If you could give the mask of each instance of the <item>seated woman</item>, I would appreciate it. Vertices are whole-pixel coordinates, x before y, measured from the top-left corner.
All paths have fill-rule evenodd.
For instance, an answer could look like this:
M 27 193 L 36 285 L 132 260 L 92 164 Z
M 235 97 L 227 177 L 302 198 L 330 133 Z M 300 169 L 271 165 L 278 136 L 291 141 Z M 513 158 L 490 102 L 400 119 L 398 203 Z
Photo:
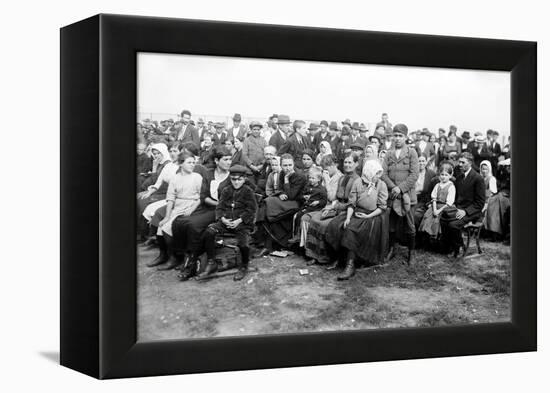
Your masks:
M 388 246 L 388 228 L 387 217 L 384 213 L 387 207 L 388 191 L 385 182 L 379 179 L 383 171 L 382 165 L 377 160 L 370 160 L 365 163 L 362 176 L 353 183 L 351 190 L 348 207 L 345 215 L 340 215 L 331 221 L 327 229 L 326 240 L 330 247 L 337 252 L 347 252 L 345 269 L 342 275 L 338 276 L 337 280 L 347 280 L 355 274 L 355 263 L 360 260 L 370 265 L 376 265 L 383 262 Z
M 270 196 L 265 199 L 265 217 L 258 217 L 262 222 L 263 227 L 267 234 L 264 246 L 258 256 L 264 256 L 269 254 L 273 249 L 273 241 L 283 247 L 287 247 L 289 238 L 291 237 L 292 223 L 292 217 L 298 210 L 300 206 L 298 200 L 303 188 L 306 184 L 307 180 L 302 173 L 295 171 L 294 164 L 294 158 L 289 154 L 283 154 L 281 157 L 281 165 L 282 171 L 278 177 L 278 182 L 277 186 L 278 194 Z
M 218 197 L 224 187 L 229 184 L 229 169 L 231 165 L 232 154 L 223 146 L 217 146 L 213 157 L 217 168 L 206 171 L 205 175 L 202 180 L 202 184 L 200 194 L 200 206 L 189 216 L 185 217 L 181 216 L 175 219 L 172 226 L 174 245 L 174 250 L 179 254 L 184 255 L 184 265 L 189 263 L 191 256 L 195 253 L 201 250 L 201 236 L 203 232 L 209 225 L 215 221 L 215 209 L 218 203 Z
M 232 144 L 232 150 L 233 154 L 232 159 L 232 166 L 237 165 L 246 166 L 246 160 L 244 156 L 243 155 L 243 146 L 244 138 L 242 137 L 238 137 L 229 140 L 225 143 L 228 144 Z
M 425 155 L 421 155 L 418 157 L 419 169 L 419 175 L 415 187 L 415 191 L 417 198 L 417 203 L 415 207 L 414 216 L 415 224 L 417 229 L 426 211 L 429 207 L 429 204 L 432 199 L 431 194 L 435 184 L 433 180 L 436 176 L 435 172 L 427 168 L 427 159 Z
M 178 163 L 178 155 L 180 154 L 180 150 L 178 144 L 172 144 L 169 149 L 169 155 L 170 161 L 167 161 L 160 173 L 155 183 L 149 186 L 146 191 L 139 192 L 137 201 L 138 209 L 138 227 L 141 233 L 145 231 L 145 222 L 149 224 L 156 210 L 166 205 L 166 193 L 170 182 L 174 177 L 180 166 Z M 149 241 L 152 237 L 157 232 L 149 232 Z
M 495 177 L 492 173 L 492 167 L 490 161 L 486 160 L 480 163 L 480 171 L 485 183 L 486 189 L 486 202 L 482 212 L 485 214 L 485 221 L 484 228 L 491 233 L 494 241 L 499 234 L 501 236 L 506 234 L 506 227 L 509 223 L 510 202 L 509 197 L 509 190 L 504 187 L 498 193 L 497 185 L 497 181 Z
M 308 266 L 315 263 L 325 264 L 330 262 L 329 252 L 326 246 L 325 239 L 326 229 L 333 218 L 346 211 L 349 201 L 349 197 L 352 185 L 359 177 L 356 171 L 358 163 L 358 156 L 350 152 L 344 159 L 343 165 L 344 175 L 337 170 L 337 164 L 330 155 L 323 160 L 323 169 L 328 172 L 329 178 L 325 177 L 324 184 L 327 189 L 327 195 L 328 203 L 326 207 L 319 212 L 308 213 L 302 217 L 302 239 L 301 244 L 305 249 L 306 256 L 310 258 L 307 262 Z M 336 268 L 336 263 L 332 266 L 326 268 L 330 270 Z
M 139 185 L 138 191 L 146 191 L 150 185 L 152 185 L 156 183 L 158 177 L 166 165 L 171 162 L 167 144 L 163 143 L 156 143 L 151 146 L 151 153 L 153 158 L 152 169 L 150 173 L 144 174 L 144 178 Z
M 198 174 L 193 172 L 195 161 L 195 157 L 187 152 L 182 152 L 178 158 L 180 168 L 174 177 L 170 182 L 166 196 L 167 206 L 166 217 L 159 224 L 158 242 L 160 253 L 158 257 L 147 266 L 151 267 L 170 262 L 165 266 L 159 270 L 170 270 L 178 265 L 182 262 L 172 257 L 176 255 L 172 255 L 172 223 L 177 217 L 184 216 L 189 216 L 200 204 L 200 194 L 202 183 L 202 177 Z
M 308 148 L 303 151 L 301 162 L 302 160 L 302 172 L 307 179 L 309 171 L 312 167 L 315 167 L 314 162 L 314 151 Z

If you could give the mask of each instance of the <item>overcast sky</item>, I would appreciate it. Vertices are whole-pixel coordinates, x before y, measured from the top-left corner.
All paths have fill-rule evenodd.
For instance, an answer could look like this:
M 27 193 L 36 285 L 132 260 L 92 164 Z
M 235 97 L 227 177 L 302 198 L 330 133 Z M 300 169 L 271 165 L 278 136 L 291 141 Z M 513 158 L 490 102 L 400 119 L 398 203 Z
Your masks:
M 392 123 L 404 123 L 412 130 L 427 127 L 434 132 L 440 127 L 447 129 L 450 124 L 456 124 L 460 132 L 464 130 L 485 132 L 489 128 L 498 130 L 501 135 L 509 135 L 510 121 L 510 74 L 506 72 L 480 71 L 394 66 L 376 66 L 355 64 L 183 55 L 140 53 L 138 57 L 138 113 L 175 114 L 188 108 L 193 114 L 229 116 L 234 113 L 266 119 L 272 113 L 287 114 L 293 119 L 341 121 L 347 118 L 368 124 L 378 122 L 382 112 L 387 112 Z

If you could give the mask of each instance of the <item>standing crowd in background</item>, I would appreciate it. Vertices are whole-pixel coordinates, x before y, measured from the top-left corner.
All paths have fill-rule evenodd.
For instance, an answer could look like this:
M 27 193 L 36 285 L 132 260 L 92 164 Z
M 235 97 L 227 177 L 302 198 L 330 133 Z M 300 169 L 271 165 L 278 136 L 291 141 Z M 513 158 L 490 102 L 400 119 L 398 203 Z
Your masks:
M 470 223 L 481 223 L 482 234 L 492 241 L 510 242 L 510 141 L 501 147 L 498 131 L 474 132 L 460 131 L 453 125 L 434 133 L 427 129 L 412 131 L 403 123 L 392 125 L 384 112 L 374 130 L 370 131 L 361 123 L 349 120 L 309 122 L 293 119 L 284 114 L 272 114 L 265 123 L 254 121 L 244 124 L 240 114 L 233 115 L 231 124 L 193 119 L 190 110 L 183 110 L 178 121 L 169 119 L 158 122 L 146 119 L 137 124 L 137 196 L 138 240 L 159 249 L 159 256 L 146 265 L 163 270 L 176 269 L 179 280 L 184 281 L 198 274 L 212 275 L 220 268 L 216 258 L 217 239 L 221 236 L 235 236 L 240 255 L 235 281 L 244 278 L 251 258 L 265 256 L 277 250 L 291 249 L 305 257 L 307 265 L 320 264 L 337 273 L 338 280 L 347 280 L 354 276 L 356 267 L 385 264 L 399 254 L 399 244 L 406 247 L 405 264 L 414 265 L 417 247 L 447 255 L 452 262 L 464 256 L 463 227 Z M 199 264 L 202 254 L 206 254 L 206 266 L 201 270 Z

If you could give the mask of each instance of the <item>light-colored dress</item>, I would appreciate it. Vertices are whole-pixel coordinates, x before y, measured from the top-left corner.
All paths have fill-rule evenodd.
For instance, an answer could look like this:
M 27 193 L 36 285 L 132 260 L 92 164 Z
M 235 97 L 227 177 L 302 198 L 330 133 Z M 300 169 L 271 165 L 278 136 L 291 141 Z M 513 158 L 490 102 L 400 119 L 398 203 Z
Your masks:
M 454 205 L 456 194 L 456 188 L 452 182 L 448 181 L 446 184 L 440 183 L 437 184 L 432 191 L 430 205 L 423 217 L 419 227 L 418 231 L 427 233 L 431 236 L 436 237 L 441 233 L 441 227 L 440 222 L 441 212 L 436 218 L 434 215 L 432 202 L 436 200 L 436 208 L 439 209 L 444 205 L 449 206 L 449 207 Z
M 159 228 L 159 232 L 164 232 L 172 237 L 172 222 L 179 216 L 188 216 L 200 205 L 200 195 L 202 183 L 202 176 L 197 173 L 191 173 L 189 174 L 179 171 L 169 184 L 166 198 L 167 202 L 173 201 L 174 205 L 168 221 L 163 226 Z

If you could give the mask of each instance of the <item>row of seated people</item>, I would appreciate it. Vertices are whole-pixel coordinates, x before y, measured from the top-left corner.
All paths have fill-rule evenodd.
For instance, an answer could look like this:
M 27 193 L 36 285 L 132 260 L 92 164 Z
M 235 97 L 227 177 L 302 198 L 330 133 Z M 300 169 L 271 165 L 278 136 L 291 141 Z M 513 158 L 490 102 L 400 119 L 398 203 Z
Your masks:
M 235 232 L 242 257 L 240 269 L 235 278 L 240 280 L 246 274 L 250 251 L 249 243 L 251 234 L 258 244 L 264 241 L 263 248 L 258 255 L 265 255 L 275 248 L 296 245 L 301 247 L 311 263 L 332 263 L 326 268 L 337 269 L 338 256 L 346 256 L 346 268 L 340 279 L 352 277 L 356 263 L 377 264 L 382 262 L 389 248 L 388 203 L 393 210 L 394 204 L 388 196 L 388 187 L 381 179 L 383 166 L 376 154 L 364 154 L 348 153 L 341 162 L 329 154 L 323 156 L 317 165 L 309 165 L 310 157 L 301 163 L 302 169 L 297 169 L 294 157 L 290 155 L 274 156 L 274 151 L 268 147 L 264 148 L 265 162 L 254 175 L 241 165 L 232 165 L 233 154 L 223 147 L 216 149 L 214 156 L 215 168 L 209 169 L 195 163 L 199 154 L 197 147 L 190 143 L 169 148 L 161 146 L 153 146 L 153 153 L 172 158 L 155 185 L 138 195 L 138 214 L 148 223 L 149 234 L 154 234 L 161 253 L 149 266 L 163 265 L 159 269 L 169 269 L 184 266 L 179 278 L 185 280 L 196 273 L 196 262 L 201 254 L 207 252 L 206 274 L 212 274 L 217 268 L 214 258 L 214 235 L 226 232 Z M 421 156 L 419 162 L 420 169 L 415 191 L 420 201 L 414 206 L 416 227 L 434 237 L 441 235 L 438 217 L 446 207 L 452 208 L 454 202 L 449 194 L 443 195 L 440 190 L 450 190 L 444 179 L 453 167 L 449 164 L 442 165 L 437 176 L 425 168 L 426 158 Z M 496 195 L 494 180 L 487 180 L 487 190 Z M 502 207 L 502 192 L 495 206 Z M 497 223 L 502 227 L 505 219 L 500 218 Z M 484 210 L 491 209 L 490 199 Z M 162 189 L 165 185 L 166 191 L 163 196 Z

